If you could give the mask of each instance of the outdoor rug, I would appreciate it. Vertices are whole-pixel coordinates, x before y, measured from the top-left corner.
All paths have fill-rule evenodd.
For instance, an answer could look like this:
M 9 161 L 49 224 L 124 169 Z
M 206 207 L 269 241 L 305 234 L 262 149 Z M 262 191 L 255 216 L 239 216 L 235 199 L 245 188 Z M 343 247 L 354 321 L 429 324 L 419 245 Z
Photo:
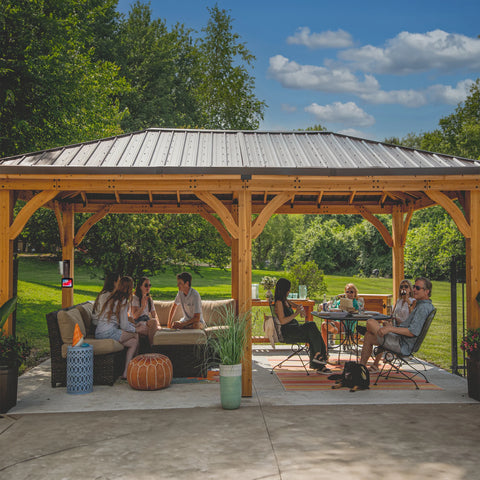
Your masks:
M 309 370 L 310 375 L 306 374 L 300 360 L 292 358 L 283 364 L 280 368 L 276 368 L 274 372 L 286 391 L 297 391 L 301 390 L 305 391 L 314 390 L 330 390 L 336 381 L 327 379 L 329 375 L 342 373 L 344 364 L 343 360 L 338 364 L 327 364 L 332 374 L 319 374 L 313 370 Z M 374 384 L 378 374 L 371 374 L 370 379 L 370 389 L 375 390 L 415 390 L 415 386 L 413 382 L 406 379 L 392 378 L 386 379 L 380 378 L 377 385 Z M 426 383 L 424 379 L 418 374 L 415 378 L 420 390 L 442 390 L 442 388 L 432 383 Z M 268 359 L 272 367 L 280 361 L 279 357 L 274 357 Z M 306 364 L 308 369 L 308 359 L 306 356 Z M 426 374 L 428 379 L 428 370 Z
M 218 369 L 216 370 L 209 370 L 206 377 L 173 377 L 171 383 L 172 384 L 200 383 L 215 383 L 219 382 L 219 373 Z

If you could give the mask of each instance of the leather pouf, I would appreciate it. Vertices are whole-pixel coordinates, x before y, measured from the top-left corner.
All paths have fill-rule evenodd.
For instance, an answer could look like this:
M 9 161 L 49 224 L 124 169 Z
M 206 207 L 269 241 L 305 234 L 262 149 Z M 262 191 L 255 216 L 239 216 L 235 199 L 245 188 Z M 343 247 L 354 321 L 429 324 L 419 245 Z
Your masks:
M 165 355 L 152 353 L 140 355 L 131 360 L 127 369 L 127 379 L 130 386 L 135 389 L 140 390 L 156 390 L 168 387 L 170 385 L 173 375 L 173 367 L 169 358 Z

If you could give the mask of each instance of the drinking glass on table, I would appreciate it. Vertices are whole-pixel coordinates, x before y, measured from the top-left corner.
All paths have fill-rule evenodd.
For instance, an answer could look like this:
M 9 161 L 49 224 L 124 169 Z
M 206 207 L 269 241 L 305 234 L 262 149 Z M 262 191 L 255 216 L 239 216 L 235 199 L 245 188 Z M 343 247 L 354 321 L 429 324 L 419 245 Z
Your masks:
M 358 297 L 357 299 L 358 305 L 358 312 L 362 314 L 365 310 L 364 299 L 362 297 Z

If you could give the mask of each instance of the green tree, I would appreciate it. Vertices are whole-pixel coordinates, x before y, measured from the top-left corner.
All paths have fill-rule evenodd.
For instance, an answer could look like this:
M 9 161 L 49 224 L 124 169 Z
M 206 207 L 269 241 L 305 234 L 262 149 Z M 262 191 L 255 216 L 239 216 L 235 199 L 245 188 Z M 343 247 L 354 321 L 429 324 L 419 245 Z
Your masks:
M 191 31 L 178 24 L 169 32 L 164 20 L 152 19 L 151 7 L 138 1 L 132 6 L 127 18 L 122 18 L 119 24 L 118 39 L 115 60 L 121 68 L 121 74 L 132 84 L 132 89 L 122 96 L 122 105 L 131 113 L 121 122 L 125 131 L 136 131 L 152 127 L 198 126 L 200 119 L 200 113 L 194 90 L 198 82 L 198 72 L 199 54 L 191 36 Z
M 203 117 L 202 126 L 206 128 L 219 129 L 256 129 L 263 118 L 265 103 L 256 98 L 254 79 L 248 70 L 255 58 L 246 47 L 244 43 L 239 43 L 240 36 L 233 32 L 232 19 L 225 10 L 220 10 L 217 4 L 213 8 L 209 8 L 210 18 L 207 25 L 203 30 L 205 36 L 199 39 L 200 63 L 200 83 L 197 89 L 197 93 Z
M 298 291 L 299 285 L 306 285 L 307 289 L 308 297 L 312 299 L 320 299 L 323 294 L 327 292 L 327 285 L 325 280 L 323 271 L 319 269 L 314 261 L 309 261 L 303 264 L 292 266 L 287 272 L 285 276 L 291 281 L 291 291 Z

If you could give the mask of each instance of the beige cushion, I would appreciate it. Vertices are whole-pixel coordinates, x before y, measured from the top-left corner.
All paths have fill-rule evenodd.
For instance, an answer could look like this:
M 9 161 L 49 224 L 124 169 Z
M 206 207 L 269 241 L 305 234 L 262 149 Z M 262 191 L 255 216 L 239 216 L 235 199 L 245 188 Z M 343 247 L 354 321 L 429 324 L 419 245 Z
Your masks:
M 73 336 L 75 325 L 78 323 L 82 334 L 85 338 L 86 334 L 85 326 L 83 321 L 82 316 L 78 308 L 73 308 L 67 311 L 62 310 L 57 313 L 57 319 L 59 328 L 63 343 L 72 345 L 73 340 Z
M 207 338 L 216 337 L 216 333 L 221 330 L 224 330 L 228 328 L 227 326 L 218 325 L 216 326 L 206 327 L 205 330 L 204 330 L 207 336 Z
M 93 339 L 89 338 L 86 343 L 87 343 L 93 346 L 94 355 L 102 355 L 117 352 L 123 350 L 123 345 L 117 341 L 112 339 Z M 62 357 L 66 359 L 69 344 L 62 344 Z
M 222 315 L 226 308 L 231 308 L 235 309 L 235 299 L 226 299 L 224 300 L 202 300 L 202 312 L 204 320 L 207 326 L 208 327 L 217 325 L 221 323 Z
M 155 300 L 154 303 L 155 309 L 161 326 L 166 326 L 168 322 L 168 317 L 169 313 L 174 301 L 163 301 Z M 181 307 L 178 307 L 175 312 L 173 319 L 173 321 L 177 321 L 182 318 L 183 314 Z
M 187 329 L 183 330 L 163 329 L 156 332 L 153 338 L 153 345 L 181 345 L 204 344 L 206 343 L 206 333 L 201 329 Z
M 77 307 L 79 310 L 81 314 L 84 323 L 87 336 L 92 334 L 93 332 L 94 334 L 94 326 L 92 326 L 92 319 L 93 303 L 89 302 L 90 303 L 85 303 L 80 305 Z

